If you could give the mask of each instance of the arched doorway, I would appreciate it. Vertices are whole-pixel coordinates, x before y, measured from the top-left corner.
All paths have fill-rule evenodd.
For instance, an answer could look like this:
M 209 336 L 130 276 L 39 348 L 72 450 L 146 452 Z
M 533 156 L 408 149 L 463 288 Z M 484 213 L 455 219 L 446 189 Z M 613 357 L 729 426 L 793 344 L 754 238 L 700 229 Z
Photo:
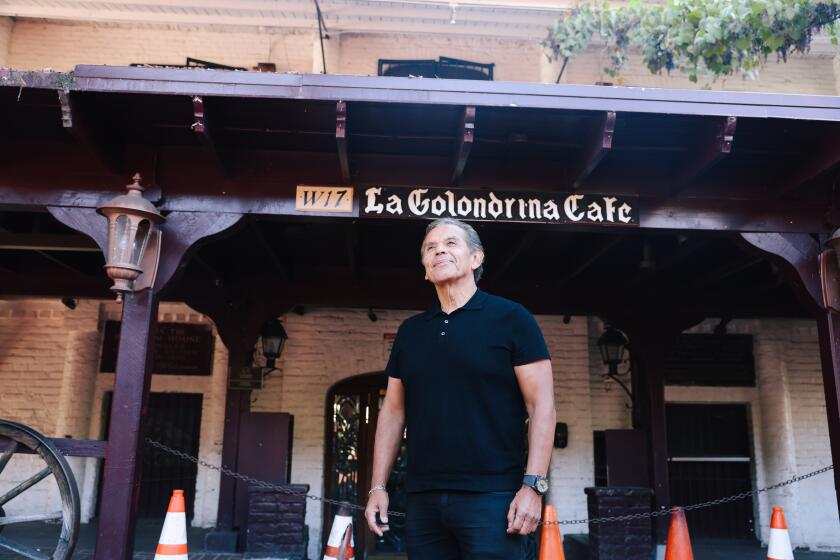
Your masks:
M 369 491 L 373 454 L 373 446 L 378 415 L 384 400 L 387 383 L 387 374 L 379 372 L 354 376 L 335 384 L 328 392 L 326 402 L 326 421 L 325 496 L 352 503 L 364 504 Z M 382 538 L 377 538 L 367 530 L 363 516 L 360 512 L 354 519 L 357 558 L 363 559 L 375 553 L 404 552 L 404 526 L 400 517 L 389 518 L 390 531 Z M 388 482 L 391 510 L 405 511 L 405 492 L 403 483 L 407 461 L 404 437 L 403 444 Z M 323 539 L 327 538 L 335 511 L 335 507 L 325 506 Z

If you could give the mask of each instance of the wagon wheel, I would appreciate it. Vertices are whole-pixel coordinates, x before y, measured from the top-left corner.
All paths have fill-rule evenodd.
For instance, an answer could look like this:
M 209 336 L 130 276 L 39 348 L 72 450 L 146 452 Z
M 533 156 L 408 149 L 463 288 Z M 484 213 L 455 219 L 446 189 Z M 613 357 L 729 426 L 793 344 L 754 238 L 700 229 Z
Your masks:
M 78 490 L 72 471 L 61 453 L 49 440 L 39 433 L 23 425 L 0 419 L 0 440 L 4 437 L 10 440 L 0 455 L 0 480 L 2 480 L 2 473 L 12 457 L 17 452 L 37 454 L 46 465 L 43 469 L 12 488 L 0 496 L 0 530 L 8 525 L 38 521 L 54 521 L 61 520 L 61 531 L 54 552 L 50 555 L 15 541 L 0 534 L 0 550 L 4 549 L 9 550 L 23 557 L 38 560 L 62 560 L 70 558 L 75 547 L 79 532 L 80 504 Z M 3 506 L 12 499 L 19 496 L 38 483 L 52 475 L 59 488 L 62 506 L 61 511 L 28 515 L 8 516 L 3 512 Z

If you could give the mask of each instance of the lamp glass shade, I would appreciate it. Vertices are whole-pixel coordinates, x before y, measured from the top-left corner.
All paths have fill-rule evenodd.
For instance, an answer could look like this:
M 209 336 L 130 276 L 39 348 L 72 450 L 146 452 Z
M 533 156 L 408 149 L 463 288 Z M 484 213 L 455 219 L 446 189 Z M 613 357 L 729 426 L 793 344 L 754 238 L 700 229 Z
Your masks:
M 270 321 L 262 328 L 261 332 L 263 355 L 268 359 L 279 359 L 286 341 L 288 337 L 280 321 L 276 319 Z
M 610 326 L 599 338 L 598 343 L 603 363 L 606 365 L 619 365 L 623 360 L 626 347 L 628 341 L 624 334 L 620 331 Z

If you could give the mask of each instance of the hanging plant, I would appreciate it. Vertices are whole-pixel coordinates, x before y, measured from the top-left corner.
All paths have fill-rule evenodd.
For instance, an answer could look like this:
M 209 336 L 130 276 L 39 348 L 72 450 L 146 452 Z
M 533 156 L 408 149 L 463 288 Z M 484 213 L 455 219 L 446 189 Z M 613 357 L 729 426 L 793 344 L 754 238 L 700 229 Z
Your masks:
M 786 62 L 790 53 L 807 53 L 815 34 L 826 30 L 835 46 L 837 42 L 836 22 L 840 17 L 840 0 L 824 1 L 802 0 L 671 0 L 666 4 L 651 4 L 635 0 L 622 7 L 611 8 L 606 2 L 593 2 L 579 5 L 553 24 L 543 44 L 552 60 L 563 62 L 563 66 L 592 44 L 602 41 L 610 57 L 604 72 L 616 78 L 627 61 L 628 52 L 637 51 L 651 73 L 678 71 L 687 74 L 691 82 L 697 82 L 701 73 L 715 78 L 736 74 L 754 78 L 768 57 L 775 53 L 779 60 Z

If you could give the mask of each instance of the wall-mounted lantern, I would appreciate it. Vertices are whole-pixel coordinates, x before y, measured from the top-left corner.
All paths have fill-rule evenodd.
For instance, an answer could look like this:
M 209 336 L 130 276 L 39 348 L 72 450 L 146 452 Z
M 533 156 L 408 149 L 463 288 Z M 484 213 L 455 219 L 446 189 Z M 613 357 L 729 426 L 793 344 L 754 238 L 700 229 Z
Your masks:
M 137 172 L 133 177 L 133 183 L 127 186 L 128 193 L 116 197 L 109 202 L 97 208 L 97 212 L 108 218 L 108 248 L 105 267 L 107 274 L 114 282 L 111 290 L 117 292 L 117 301 L 121 301 L 123 294 L 141 290 L 152 286 L 157 270 L 161 238 L 159 230 L 156 226 L 166 220 L 151 203 L 142 197 L 143 188 L 140 183 L 141 177 Z M 134 283 L 142 273 L 143 277 L 140 282 Z
M 610 376 L 618 375 L 618 365 L 624 361 L 624 354 L 628 341 L 625 335 L 621 331 L 610 326 L 604 332 L 599 338 L 598 343 L 603 363 L 608 366 Z
M 284 346 L 288 336 L 280 320 L 276 319 L 272 319 L 263 326 L 260 334 L 262 341 L 263 354 L 266 359 L 266 364 L 269 369 L 275 369 L 275 361 L 280 358 Z

